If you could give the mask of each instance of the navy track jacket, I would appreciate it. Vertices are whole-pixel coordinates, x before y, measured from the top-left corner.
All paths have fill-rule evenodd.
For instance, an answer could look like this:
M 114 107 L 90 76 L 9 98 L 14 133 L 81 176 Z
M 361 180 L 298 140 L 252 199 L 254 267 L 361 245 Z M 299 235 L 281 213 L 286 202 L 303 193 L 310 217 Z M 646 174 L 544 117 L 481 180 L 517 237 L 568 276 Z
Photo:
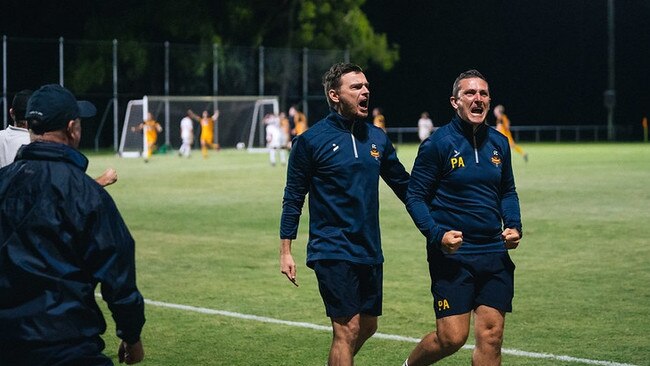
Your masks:
M 134 241 L 112 199 L 105 189 L 84 173 L 89 162 L 80 152 L 66 145 L 48 142 L 34 142 L 21 148 L 14 163 L 0 170 L 0 330 L 0 342 L 63 342 L 98 336 L 106 331 L 106 323 L 95 299 L 95 286 L 100 282 L 102 297 L 107 303 L 116 323 L 118 337 L 130 344 L 138 342 L 144 321 L 144 301 L 136 286 L 134 255 Z
M 381 264 L 384 260 L 380 243 L 378 189 L 380 176 L 404 203 L 410 176 L 398 159 L 393 145 L 382 130 L 365 121 L 350 121 L 333 111 L 329 115 L 294 140 L 289 161 L 286 187 L 284 193 L 280 232 L 281 239 L 295 239 L 305 196 L 309 193 L 309 207 L 310 223 L 307 250 L 307 263 L 310 267 L 314 261 L 326 259 L 343 260 L 363 264 Z
M 426 236 L 428 248 L 439 248 L 443 234 L 451 229 L 463 232 L 463 243 L 456 253 L 462 254 L 496 252 L 506 251 L 501 234 L 504 228 L 515 228 L 522 234 L 519 203 L 511 162 L 511 153 L 507 138 L 487 125 L 482 123 L 474 132 L 473 126 L 456 115 L 450 123 L 440 128 L 431 136 L 421 144 L 413 168 L 407 196 L 407 209 L 419 230 Z

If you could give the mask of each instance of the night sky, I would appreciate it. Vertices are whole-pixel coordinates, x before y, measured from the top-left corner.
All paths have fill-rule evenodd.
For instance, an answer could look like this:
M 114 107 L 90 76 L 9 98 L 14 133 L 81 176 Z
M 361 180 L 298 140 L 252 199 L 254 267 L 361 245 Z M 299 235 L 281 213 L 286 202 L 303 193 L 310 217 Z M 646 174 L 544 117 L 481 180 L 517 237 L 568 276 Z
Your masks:
M 371 84 L 371 105 L 384 108 L 388 126 L 414 126 L 422 111 L 429 111 L 436 125 L 446 123 L 453 113 L 448 101 L 454 78 L 465 69 L 476 68 L 488 78 L 492 95 L 492 105 L 503 104 L 514 125 L 564 124 L 606 124 L 607 111 L 603 101 L 603 93 L 607 88 L 607 0 L 554 0 L 412 1 L 368 0 L 363 8 L 377 32 L 387 33 L 389 41 L 400 45 L 400 60 L 392 71 L 384 72 L 374 65 L 365 70 Z M 650 0 L 616 0 L 616 84 L 617 98 L 615 123 L 639 129 L 642 117 L 650 114 Z M 65 7 L 61 1 L 41 1 L 37 10 L 27 12 L 24 1 L 3 0 L 0 13 L 0 33 L 15 37 L 33 37 L 82 39 L 83 15 L 90 11 L 86 2 L 78 2 L 82 7 Z
M 492 97 L 492 105 L 503 104 L 513 123 L 523 125 L 558 124 L 607 124 L 607 111 L 604 106 L 603 93 L 607 88 L 608 75 L 607 56 L 607 4 L 606 0 L 534 1 L 463 1 L 435 2 L 431 1 L 399 2 L 384 0 L 371 0 L 365 9 L 376 31 L 388 33 L 390 41 L 401 45 L 401 59 L 396 68 L 386 75 L 371 69 L 368 73 L 372 87 L 372 104 L 384 106 L 387 121 L 409 119 L 415 124 L 421 111 L 430 111 L 436 124 L 446 123 L 453 113 L 448 101 L 453 81 L 460 72 L 474 67 L 482 72 L 489 81 Z M 640 128 L 642 116 L 650 114 L 650 1 L 615 1 L 616 82 L 617 99 L 615 122 Z M 403 6 L 413 2 L 420 6 Z

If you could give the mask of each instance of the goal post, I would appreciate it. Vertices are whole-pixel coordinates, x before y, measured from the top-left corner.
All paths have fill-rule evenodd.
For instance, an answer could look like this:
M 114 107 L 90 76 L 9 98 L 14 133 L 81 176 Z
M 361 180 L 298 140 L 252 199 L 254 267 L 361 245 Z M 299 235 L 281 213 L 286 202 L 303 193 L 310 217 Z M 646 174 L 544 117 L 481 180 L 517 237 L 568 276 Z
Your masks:
M 243 144 L 249 152 L 260 151 L 266 151 L 263 118 L 268 113 L 279 114 L 278 96 L 144 96 L 143 98 L 129 101 L 127 105 L 119 149 L 120 156 L 125 157 L 141 156 L 146 144 L 141 131 L 133 131 L 132 127 L 139 125 L 146 117 L 149 111 L 164 129 L 158 136 L 157 145 L 160 147 L 164 145 L 170 148 L 177 148 L 181 146 L 180 127 L 180 122 L 187 114 L 188 109 L 200 116 L 205 110 L 211 117 L 215 110 L 219 110 L 219 117 L 215 124 L 214 131 L 215 142 L 224 148 L 234 148 Z M 199 123 L 194 121 L 194 147 L 199 146 L 200 127 Z

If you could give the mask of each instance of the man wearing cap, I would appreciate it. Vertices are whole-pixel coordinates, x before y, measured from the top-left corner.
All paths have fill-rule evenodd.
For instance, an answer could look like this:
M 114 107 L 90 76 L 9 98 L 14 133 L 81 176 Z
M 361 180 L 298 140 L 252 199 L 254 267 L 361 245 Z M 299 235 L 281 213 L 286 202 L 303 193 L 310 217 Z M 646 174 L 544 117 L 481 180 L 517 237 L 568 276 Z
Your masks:
M 27 105 L 26 114 L 34 141 L 20 149 L 13 164 L 0 170 L 0 330 L 0 365 L 114 365 L 103 353 L 104 343 L 100 335 L 106 331 L 106 323 L 96 302 L 94 292 L 97 284 L 101 282 L 101 293 L 115 321 L 117 336 L 122 339 L 118 352 L 118 359 L 132 365 L 145 357 L 140 337 L 145 320 L 143 298 L 137 288 L 135 277 L 134 241 L 115 204 L 107 191 L 85 173 L 89 160 L 77 150 L 81 135 L 81 118 L 94 116 L 97 110 L 90 102 L 77 100 L 67 89 L 55 84 L 43 86 L 32 95 Z
M 15 95 L 9 112 L 14 123 L 9 125 L 5 130 L 0 131 L 0 168 L 12 163 L 18 150 L 22 145 L 30 143 L 30 136 L 27 123 L 25 119 L 25 114 L 27 102 L 32 93 L 32 90 L 23 90 Z

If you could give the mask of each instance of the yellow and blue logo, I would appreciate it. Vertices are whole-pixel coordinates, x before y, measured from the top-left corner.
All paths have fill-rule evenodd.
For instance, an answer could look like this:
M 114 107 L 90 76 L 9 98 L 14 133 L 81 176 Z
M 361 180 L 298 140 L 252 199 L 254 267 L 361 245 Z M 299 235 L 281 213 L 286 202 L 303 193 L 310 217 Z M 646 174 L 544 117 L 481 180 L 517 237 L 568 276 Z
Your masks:
M 374 144 L 371 145 L 370 155 L 376 159 L 377 161 L 380 157 L 380 153 L 378 150 L 376 145 Z
M 497 150 L 493 150 L 493 155 L 491 159 L 491 162 L 497 167 L 502 164 L 501 158 Z

